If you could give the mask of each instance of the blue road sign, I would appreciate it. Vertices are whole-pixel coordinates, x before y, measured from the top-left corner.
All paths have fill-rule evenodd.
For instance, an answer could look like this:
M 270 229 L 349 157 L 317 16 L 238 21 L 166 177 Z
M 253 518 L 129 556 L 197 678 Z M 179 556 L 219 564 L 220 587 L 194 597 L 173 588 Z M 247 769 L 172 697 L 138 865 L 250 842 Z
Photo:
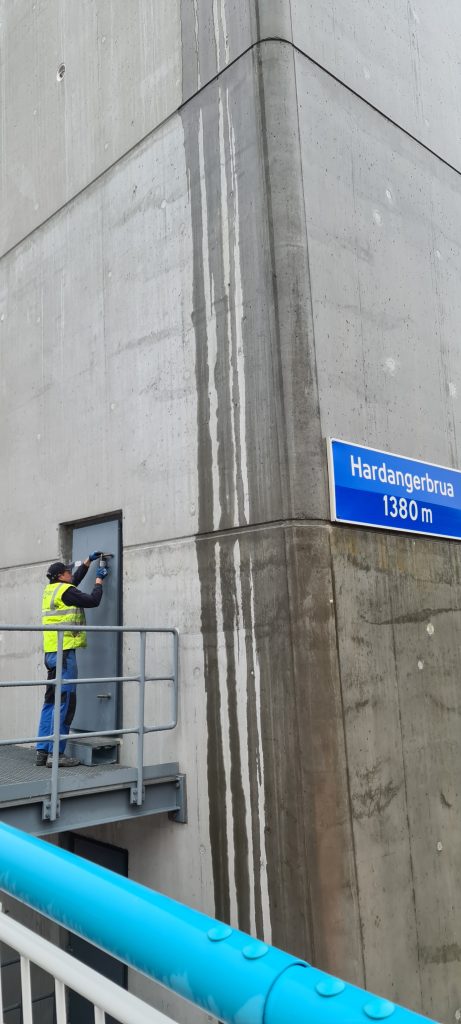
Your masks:
M 461 471 L 451 469 L 331 438 L 328 442 L 328 452 L 330 483 L 331 520 L 348 523 L 456 539 L 461 539 Z

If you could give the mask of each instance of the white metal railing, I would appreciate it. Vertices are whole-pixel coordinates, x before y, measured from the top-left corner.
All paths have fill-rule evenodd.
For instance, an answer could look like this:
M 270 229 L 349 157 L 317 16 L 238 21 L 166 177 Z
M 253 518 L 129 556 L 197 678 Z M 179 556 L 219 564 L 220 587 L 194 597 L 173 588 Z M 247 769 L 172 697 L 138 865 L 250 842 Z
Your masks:
M 66 990 L 71 989 L 92 1003 L 94 1008 L 94 1024 L 105 1024 L 106 1014 L 110 1014 L 121 1024 L 172 1024 L 172 1019 L 142 1001 L 51 943 L 12 919 L 3 912 L 0 904 L 0 940 L 20 955 L 20 966 L 22 1015 L 23 1024 L 33 1024 L 31 972 L 31 962 L 41 968 L 55 979 L 56 1024 L 67 1024 Z M 3 1001 L 0 969 L 0 1024 L 4 1024 L 4 1008 Z

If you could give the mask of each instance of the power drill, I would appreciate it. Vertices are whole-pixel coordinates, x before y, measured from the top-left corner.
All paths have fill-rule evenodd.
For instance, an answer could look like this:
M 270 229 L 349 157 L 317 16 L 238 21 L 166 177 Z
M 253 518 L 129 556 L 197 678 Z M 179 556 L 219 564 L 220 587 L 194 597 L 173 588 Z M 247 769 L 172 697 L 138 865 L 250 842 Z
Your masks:
M 99 568 L 106 568 L 107 566 L 107 560 L 114 556 L 110 553 L 101 553 L 99 560 Z

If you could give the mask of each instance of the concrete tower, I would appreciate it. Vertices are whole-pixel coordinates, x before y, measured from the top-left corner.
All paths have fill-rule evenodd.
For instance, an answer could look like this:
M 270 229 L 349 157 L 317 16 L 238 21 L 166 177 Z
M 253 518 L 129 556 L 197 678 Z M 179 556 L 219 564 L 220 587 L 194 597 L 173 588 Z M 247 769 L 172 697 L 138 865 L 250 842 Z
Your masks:
M 437 1017 L 451 1020 L 461 1003 L 460 683 L 461 559 L 457 542 L 331 524 L 325 442 L 331 436 L 459 469 L 461 363 L 460 8 L 454 0 L 381 3 L 370 0 L 2 0 L 1 18 L 0 468 L 1 472 L 0 621 L 37 622 L 45 566 L 61 553 L 62 526 L 122 513 L 124 622 L 177 625 L 181 633 L 181 703 L 179 728 L 151 741 L 160 760 L 178 760 L 188 779 L 189 822 L 183 827 L 150 819 L 95 828 L 90 835 L 128 849 L 130 876 L 264 937 L 324 968 Z M 39 691 L 27 710 L 12 696 L 2 712 L 2 737 L 36 723 Z M 10 675 L 43 679 L 41 652 L 21 639 Z

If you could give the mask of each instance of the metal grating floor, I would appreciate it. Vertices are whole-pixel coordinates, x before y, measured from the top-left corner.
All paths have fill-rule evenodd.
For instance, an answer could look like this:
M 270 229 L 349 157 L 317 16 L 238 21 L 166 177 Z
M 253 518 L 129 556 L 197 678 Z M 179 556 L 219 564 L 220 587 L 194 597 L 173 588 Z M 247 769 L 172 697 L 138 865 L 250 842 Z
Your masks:
M 51 776 L 51 769 L 46 767 L 36 767 L 35 762 L 35 749 L 14 746 L 8 747 L 2 746 L 0 750 L 0 804 L 2 799 L 2 788 L 11 785 L 15 787 L 22 783 L 49 781 Z M 72 768 L 59 768 L 59 776 L 67 780 L 74 779 L 78 776 L 83 776 L 87 785 L 92 781 L 96 781 L 110 770 L 115 780 L 118 771 L 124 771 L 124 766 L 117 764 L 109 765 L 105 764 L 88 766 L 81 764 Z
M 43 808 L 51 793 L 51 768 L 35 766 L 35 749 L 16 746 L 4 747 L 0 748 L 0 819 L 37 835 L 120 820 L 142 815 L 164 812 L 175 813 L 180 809 L 180 796 L 179 767 L 177 762 L 145 766 L 143 770 L 143 803 L 138 806 L 133 794 L 137 785 L 137 770 L 133 767 L 117 764 L 80 765 L 70 768 L 59 768 L 58 782 L 59 812 L 57 820 L 50 822 L 44 819 Z

